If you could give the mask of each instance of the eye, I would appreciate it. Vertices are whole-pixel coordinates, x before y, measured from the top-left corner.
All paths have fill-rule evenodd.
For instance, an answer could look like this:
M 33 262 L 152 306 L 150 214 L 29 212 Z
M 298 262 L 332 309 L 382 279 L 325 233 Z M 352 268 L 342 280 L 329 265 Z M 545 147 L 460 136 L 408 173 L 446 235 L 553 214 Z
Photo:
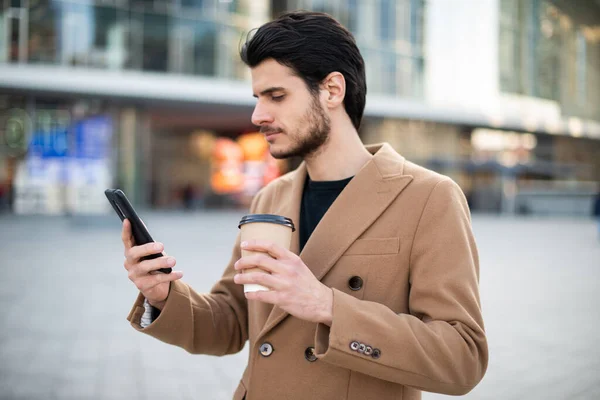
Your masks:
M 272 100 L 276 102 L 281 102 L 285 96 L 284 95 L 280 95 L 278 96 L 272 96 Z

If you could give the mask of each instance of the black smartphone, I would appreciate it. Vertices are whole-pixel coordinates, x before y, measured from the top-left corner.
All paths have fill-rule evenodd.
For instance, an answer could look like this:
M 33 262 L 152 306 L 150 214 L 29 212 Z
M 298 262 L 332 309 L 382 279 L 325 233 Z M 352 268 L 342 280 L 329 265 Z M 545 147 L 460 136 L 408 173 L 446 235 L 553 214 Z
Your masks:
M 122 190 L 118 189 L 107 189 L 105 192 L 106 197 L 121 220 L 128 219 L 130 222 L 133 236 L 136 245 L 143 245 L 154 241 L 148 231 L 146 226 L 138 215 Z M 163 256 L 163 253 L 156 253 L 142 258 L 141 260 L 155 259 Z M 161 268 L 157 271 L 168 274 L 172 272 L 172 268 Z

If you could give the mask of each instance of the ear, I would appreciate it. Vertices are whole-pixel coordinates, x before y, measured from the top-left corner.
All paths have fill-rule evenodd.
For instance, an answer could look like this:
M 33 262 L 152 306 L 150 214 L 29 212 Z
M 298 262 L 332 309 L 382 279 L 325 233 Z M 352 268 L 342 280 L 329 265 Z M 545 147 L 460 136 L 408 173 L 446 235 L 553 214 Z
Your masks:
M 346 86 L 345 79 L 343 75 L 339 72 L 334 71 L 329 74 L 322 82 L 321 87 L 322 92 L 327 95 L 324 100 L 326 103 L 328 108 L 334 108 L 342 104 L 345 96 Z

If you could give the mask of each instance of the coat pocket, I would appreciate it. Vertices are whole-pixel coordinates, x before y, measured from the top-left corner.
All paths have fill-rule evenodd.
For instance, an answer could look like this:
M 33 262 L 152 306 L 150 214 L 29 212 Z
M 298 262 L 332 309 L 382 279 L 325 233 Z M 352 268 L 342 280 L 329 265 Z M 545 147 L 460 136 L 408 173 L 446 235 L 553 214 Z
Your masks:
M 346 251 L 343 255 L 371 255 L 394 254 L 398 254 L 400 247 L 400 242 L 398 237 L 393 237 L 391 238 L 373 238 L 357 239 Z

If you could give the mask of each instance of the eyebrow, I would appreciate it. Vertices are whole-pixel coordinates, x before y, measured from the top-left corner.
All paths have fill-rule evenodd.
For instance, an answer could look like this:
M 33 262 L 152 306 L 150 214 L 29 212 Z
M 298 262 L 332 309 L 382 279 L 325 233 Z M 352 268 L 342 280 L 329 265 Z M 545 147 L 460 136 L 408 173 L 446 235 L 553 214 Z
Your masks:
M 282 87 L 271 87 L 269 88 L 264 90 L 260 92 L 260 94 L 261 96 L 272 93 L 278 91 L 282 91 L 286 90 Z M 257 98 L 259 97 L 255 94 L 253 94 L 253 97 Z

